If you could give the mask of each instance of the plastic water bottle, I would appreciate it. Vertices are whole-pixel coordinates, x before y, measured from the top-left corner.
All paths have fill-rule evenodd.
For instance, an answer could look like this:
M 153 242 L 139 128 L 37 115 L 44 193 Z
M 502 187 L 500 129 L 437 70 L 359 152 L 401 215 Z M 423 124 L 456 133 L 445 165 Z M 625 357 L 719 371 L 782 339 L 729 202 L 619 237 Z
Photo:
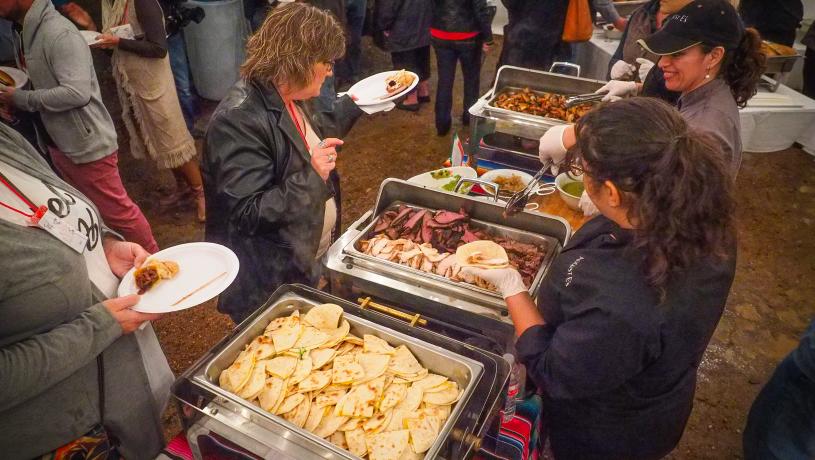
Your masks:
M 511 353 L 503 354 L 503 358 L 510 364 L 509 384 L 505 400 L 505 404 L 502 413 L 502 419 L 504 423 L 508 422 L 514 417 L 517 399 L 521 397 L 521 387 L 523 383 L 520 379 L 521 375 L 520 374 L 519 366 L 515 361 L 515 357 Z

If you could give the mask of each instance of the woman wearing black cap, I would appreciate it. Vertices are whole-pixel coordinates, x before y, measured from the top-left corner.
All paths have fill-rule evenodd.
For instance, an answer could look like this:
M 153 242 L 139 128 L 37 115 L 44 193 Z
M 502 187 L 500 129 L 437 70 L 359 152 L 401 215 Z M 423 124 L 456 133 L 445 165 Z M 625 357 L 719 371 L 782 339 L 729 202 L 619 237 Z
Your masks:
M 681 93 L 676 107 L 692 127 L 711 135 L 720 143 L 732 177 L 736 176 L 741 162 L 742 148 L 738 108 L 746 105 L 748 99 L 755 94 L 765 63 L 765 57 L 760 50 L 761 38 L 754 29 L 745 29 L 734 7 L 726 0 L 695 0 L 668 18 L 663 28 L 647 38 L 639 40 L 640 46 L 659 57 L 658 65 L 664 74 L 667 89 Z M 541 138 L 540 155 L 542 160 L 552 159 L 555 163 L 563 159 L 567 148 L 574 143 L 573 128 L 566 126 L 550 130 Z M 597 91 L 607 93 L 605 100 L 613 100 L 638 94 L 641 88 L 639 83 L 613 80 Z
M 576 122 L 576 156 L 588 192 L 602 214 L 581 227 L 553 263 L 537 295 L 537 307 L 515 268 L 489 270 L 466 267 L 464 272 L 495 284 L 504 297 L 518 336 L 516 350 L 531 379 L 542 391 L 552 449 L 556 459 L 658 459 L 675 449 L 692 409 L 698 366 L 724 307 L 735 272 L 735 236 L 732 218 L 734 208 L 729 177 L 718 146 L 696 131 L 669 105 L 656 99 L 640 97 L 600 106 Z

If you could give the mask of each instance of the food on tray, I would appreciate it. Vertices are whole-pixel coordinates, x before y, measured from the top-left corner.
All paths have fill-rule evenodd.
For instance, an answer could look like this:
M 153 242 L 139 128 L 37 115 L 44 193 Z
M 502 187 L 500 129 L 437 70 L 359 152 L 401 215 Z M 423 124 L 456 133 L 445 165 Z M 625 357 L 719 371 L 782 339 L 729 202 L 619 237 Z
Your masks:
M 540 116 L 558 119 L 569 122 L 575 122 L 593 108 L 593 103 L 588 103 L 575 106 L 565 109 L 566 96 L 551 93 L 531 91 L 528 87 L 521 90 L 511 90 L 500 93 L 492 103 L 496 107 L 508 110 Z
M 509 264 L 520 271 L 526 285 L 530 286 L 542 263 L 545 255 L 545 248 L 499 236 L 494 236 L 481 229 L 473 228 L 465 211 L 454 212 L 445 210 L 433 211 L 400 205 L 398 209 L 386 211 L 379 218 L 367 240 L 361 241 L 358 250 L 369 255 L 457 281 L 465 281 L 483 288 L 495 290 L 493 286 L 479 279 L 462 279 L 461 266 L 454 256 L 459 246 L 481 240 L 489 240 L 501 246 L 506 252 Z
M 179 267 L 177 263 L 172 261 L 148 260 L 139 268 L 134 272 L 135 282 L 138 289 L 138 294 L 143 294 L 157 284 L 162 280 L 173 278 L 179 271 Z
M 15 80 L 7 72 L 0 70 L 0 84 L 11 87 L 15 87 Z
M 441 375 L 428 373 L 406 345 L 393 346 L 380 337 L 366 334 L 361 338 L 351 335 L 348 321 L 342 318 L 342 308 L 331 303 L 314 307 L 302 316 L 298 310 L 289 316 L 273 319 L 261 335 L 253 340 L 219 376 L 219 384 L 223 389 L 259 405 L 263 409 L 321 437 L 357 456 L 371 460 L 397 460 L 403 458 L 420 458 L 435 442 L 454 405 L 463 393 L 457 383 Z M 304 336 L 321 338 L 321 342 L 308 340 L 315 349 L 288 347 L 289 338 L 280 350 L 274 345 L 281 336 L 292 337 L 295 343 L 300 342 Z
M 762 41 L 761 49 L 762 53 L 769 57 L 784 56 L 794 56 L 798 54 L 794 48 L 773 42 L 767 41 Z
M 456 186 L 461 178 L 461 176 L 457 174 L 455 175 L 454 175 L 452 180 L 442 185 L 441 189 L 448 191 L 454 191 Z
M 452 174 L 451 170 L 447 169 L 439 169 L 441 170 L 431 171 L 430 174 L 433 179 L 441 179 L 448 178 L 452 176 Z
M 492 180 L 497 184 L 501 186 L 501 190 L 508 191 L 514 193 L 522 191 L 526 186 L 526 184 L 520 176 L 516 174 L 512 174 L 509 176 L 499 176 Z
M 486 240 L 479 240 L 458 247 L 455 254 L 457 262 L 462 266 L 470 266 L 482 268 L 505 268 L 509 266 L 509 259 L 507 254 L 503 247 L 492 241 Z
M 385 80 L 386 88 L 387 93 L 392 95 L 402 91 L 410 86 L 413 81 L 413 76 L 406 72 L 406 70 L 402 69 L 393 74 Z

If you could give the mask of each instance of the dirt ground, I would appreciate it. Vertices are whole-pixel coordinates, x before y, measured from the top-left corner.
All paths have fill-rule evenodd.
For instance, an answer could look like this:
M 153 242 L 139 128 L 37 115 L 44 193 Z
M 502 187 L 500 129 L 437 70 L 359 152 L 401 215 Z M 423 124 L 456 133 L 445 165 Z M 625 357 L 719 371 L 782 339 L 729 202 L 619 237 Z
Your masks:
M 701 366 L 694 410 L 680 445 L 669 458 L 676 459 L 729 459 L 741 457 L 741 434 L 751 402 L 780 360 L 797 345 L 798 337 L 815 313 L 815 237 L 815 160 L 796 147 L 785 151 L 765 154 L 746 154 L 738 180 L 739 260 L 736 278 L 725 312 Z M 361 119 L 347 138 L 337 164 L 342 178 L 344 225 L 348 225 L 373 205 L 380 181 L 388 177 L 405 178 L 437 167 L 448 157 L 452 136 L 436 137 L 431 102 L 415 114 L 397 110 Z M 128 190 L 146 213 L 161 247 L 203 239 L 203 226 L 195 223 L 192 209 L 164 210 L 156 205 L 161 192 L 174 187 L 170 173 L 156 170 L 150 162 L 132 159 L 127 153 L 126 134 L 120 129 L 122 148 L 120 168 Z M 168 315 L 154 323 L 162 345 L 176 375 L 186 369 L 234 326 L 228 317 L 218 313 L 212 301 L 203 306 Z M 389 58 L 365 40 L 363 75 L 389 69 Z M 105 99 L 117 119 L 119 114 L 109 72 L 98 66 L 105 60 L 102 56 L 96 66 L 101 71 Z M 499 49 L 489 55 L 482 73 L 482 93 L 489 87 Z M 467 132 L 458 122 L 461 112 L 461 81 L 457 81 L 453 131 Z M 165 433 L 170 437 L 181 429 L 172 409 L 165 415 Z M 212 113 L 215 103 L 204 103 L 205 113 Z

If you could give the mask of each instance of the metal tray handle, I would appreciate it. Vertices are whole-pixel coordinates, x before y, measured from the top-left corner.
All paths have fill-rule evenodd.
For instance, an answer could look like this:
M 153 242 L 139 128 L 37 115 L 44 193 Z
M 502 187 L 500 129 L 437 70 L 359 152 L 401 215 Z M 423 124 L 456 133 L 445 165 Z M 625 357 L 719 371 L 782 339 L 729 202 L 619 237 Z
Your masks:
M 384 314 L 389 315 L 408 322 L 410 325 L 415 327 L 417 324 L 421 326 L 427 326 L 427 320 L 421 318 L 421 315 L 417 314 L 408 314 L 390 307 L 373 302 L 370 296 L 364 298 L 358 298 L 357 301 L 360 305 L 361 309 L 369 308 Z
M 575 76 L 579 78 L 581 73 L 581 66 L 570 62 L 557 61 L 552 63 L 549 72 L 556 73 L 560 73 L 554 71 L 558 67 L 564 67 L 575 70 L 576 74 Z

